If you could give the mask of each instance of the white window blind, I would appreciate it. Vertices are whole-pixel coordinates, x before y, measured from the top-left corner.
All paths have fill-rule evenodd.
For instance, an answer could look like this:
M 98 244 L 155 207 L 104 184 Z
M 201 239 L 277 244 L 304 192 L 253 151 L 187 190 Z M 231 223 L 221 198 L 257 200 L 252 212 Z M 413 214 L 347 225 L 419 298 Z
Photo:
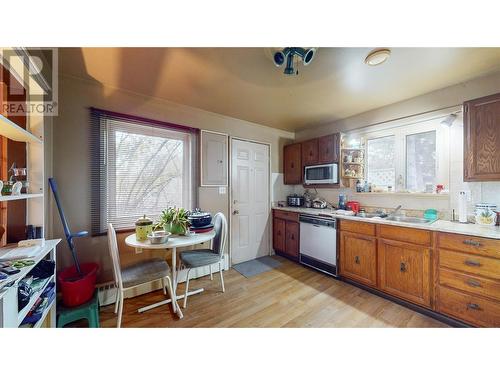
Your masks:
M 144 214 L 155 221 L 161 212 L 168 207 L 175 206 L 190 209 L 196 207 L 196 163 L 197 137 L 196 133 L 134 121 L 107 116 L 99 116 L 100 140 L 99 186 L 99 208 L 94 208 L 92 213 L 93 223 L 93 232 L 105 233 L 107 224 L 111 222 L 116 229 L 132 228 L 136 220 Z

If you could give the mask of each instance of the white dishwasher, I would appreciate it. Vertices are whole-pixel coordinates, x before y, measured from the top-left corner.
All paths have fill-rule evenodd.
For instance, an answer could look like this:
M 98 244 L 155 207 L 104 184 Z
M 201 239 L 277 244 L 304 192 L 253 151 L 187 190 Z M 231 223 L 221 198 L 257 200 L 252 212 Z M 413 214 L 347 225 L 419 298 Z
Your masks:
M 337 276 L 337 240 L 336 219 L 332 218 L 320 217 L 312 215 L 299 214 L 300 230 L 300 240 L 299 259 L 301 263 L 331 275 Z

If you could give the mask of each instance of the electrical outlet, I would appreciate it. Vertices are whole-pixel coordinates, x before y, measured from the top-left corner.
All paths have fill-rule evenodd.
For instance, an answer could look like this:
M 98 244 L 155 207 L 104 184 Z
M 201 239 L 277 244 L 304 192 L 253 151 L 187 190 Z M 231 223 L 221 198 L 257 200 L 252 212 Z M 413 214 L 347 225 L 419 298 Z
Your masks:
M 227 190 L 225 186 L 220 186 L 218 190 L 220 196 L 221 195 L 225 195 Z
M 141 254 L 143 252 L 142 248 L 135 248 L 135 254 Z

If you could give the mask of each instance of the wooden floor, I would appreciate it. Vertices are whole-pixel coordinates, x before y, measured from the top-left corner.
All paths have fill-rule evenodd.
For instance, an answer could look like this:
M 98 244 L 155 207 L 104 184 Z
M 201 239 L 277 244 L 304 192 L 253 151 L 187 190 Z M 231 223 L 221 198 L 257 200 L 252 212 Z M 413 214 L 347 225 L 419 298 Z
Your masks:
M 215 273 L 213 282 L 208 276 L 190 282 L 190 288 L 205 288 L 204 292 L 189 298 L 187 308 L 183 310 L 184 319 L 180 320 L 173 314 L 170 305 L 162 306 L 144 313 L 137 313 L 138 308 L 161 300 L 165 295 L 160 291 L 125 300 L 122 327 L 446 327 L 443 323 L 323 274 L 289 261 L 280 257 L 276 257 L 283 263 L 280 267 L 248 279 L 232 269 L 224 273 L 226 292 L 221 293 L 219 275 Z M 102 307 L 100 317 L 102 327 L 116 327 L 116 318 L 113 305 Z M 179 294 L 183 292 L 184 282 L 179 287 Z

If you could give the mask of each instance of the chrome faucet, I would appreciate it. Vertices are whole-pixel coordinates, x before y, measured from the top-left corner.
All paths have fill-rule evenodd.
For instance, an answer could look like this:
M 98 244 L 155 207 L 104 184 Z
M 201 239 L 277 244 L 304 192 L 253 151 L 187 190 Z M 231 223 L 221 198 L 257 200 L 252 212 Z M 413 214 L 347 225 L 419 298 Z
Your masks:
M 396 216 L 398 214 L 402 207 L 402 205 L 398 205 L 393 211 L 391 214 L 391 216 Z

